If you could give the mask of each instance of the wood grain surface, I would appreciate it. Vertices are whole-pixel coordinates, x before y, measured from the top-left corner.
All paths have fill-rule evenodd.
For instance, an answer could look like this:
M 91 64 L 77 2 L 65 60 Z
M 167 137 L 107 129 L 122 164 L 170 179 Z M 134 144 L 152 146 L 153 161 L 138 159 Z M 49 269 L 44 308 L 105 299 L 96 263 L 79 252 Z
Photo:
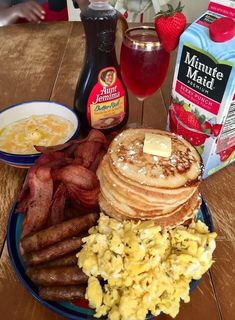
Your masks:
M 85 47 L 84 32 L 81 23 L 63 22 L 57 23 L 36 25 L 30 24 L 8 26 L 0 29 L 1 44 L 0 49 L 0 90 L 0 109 L 21 102 L 35 99 L 57 101 L 72 107 L 76 85 L 82 67 Z M 235 276 L 235 266 L 234 262 L 235 250 L 235 166 L 231 165 L 205 180 L 201 185 L 201 192 L 211 211 L 218 236 L 217 247 L 214 256 L 215 262 L 212 268 L 203 278 L 199 285 L 191 294 L 191 302 L 187 304 L 182 304 L 177 320 L 231 320 L 235 318 L 235 287 L 233 283 Z M 25 175 L 25 170 L 10 167 L 0 163 L 0 244 L 1 248 L 0 269 L 0 318 L 4 320 L 58 320 L 62 318 L 41 305 L 25 290 L 15 274 L 10 263 L 5 240 L 7 223 L 10 210 L 21 188 Z M 129 126 L 142 126 L 164 129 L 166 125 L 167 109 L 169 105 L 176 53 L 172 53 L 168 75 L 161 89 L 154 95 L 145 101 L 143 110 L 140 102 L 130 93 L 129 95 L 130 111 Z M 162 320 L 171 319 L 163 315 L 156 318 Z

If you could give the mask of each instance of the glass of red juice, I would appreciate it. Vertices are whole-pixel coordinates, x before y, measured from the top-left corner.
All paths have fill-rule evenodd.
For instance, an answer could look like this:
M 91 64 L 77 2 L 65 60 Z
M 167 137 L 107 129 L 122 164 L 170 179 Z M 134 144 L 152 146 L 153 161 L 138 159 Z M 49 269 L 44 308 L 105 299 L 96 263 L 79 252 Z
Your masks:
M 166 76 L 169 64 L 170 54 L 165 51 L 159 39 L 154 27 L 144 26 L 126 29 L 121 49 L 121 56 L 120 61 L 122 77 L 128 89 L 141 101 L 150 96 L 160 88 Z

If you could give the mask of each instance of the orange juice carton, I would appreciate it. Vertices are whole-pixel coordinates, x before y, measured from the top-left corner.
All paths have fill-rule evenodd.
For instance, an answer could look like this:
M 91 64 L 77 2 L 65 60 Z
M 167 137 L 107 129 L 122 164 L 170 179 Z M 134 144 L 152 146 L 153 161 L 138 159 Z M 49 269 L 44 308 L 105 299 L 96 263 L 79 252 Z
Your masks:
M 181 36 L 179 44 L 173 83 L 172 99 L 168 117 L 168 126 L 171 131 L 181 135 L 195 146 L 202 157 L 204 164 L 204 178 L 235 161 L 235 0 L 214 0 L 209 3 L 208 10 L 185 30 Z

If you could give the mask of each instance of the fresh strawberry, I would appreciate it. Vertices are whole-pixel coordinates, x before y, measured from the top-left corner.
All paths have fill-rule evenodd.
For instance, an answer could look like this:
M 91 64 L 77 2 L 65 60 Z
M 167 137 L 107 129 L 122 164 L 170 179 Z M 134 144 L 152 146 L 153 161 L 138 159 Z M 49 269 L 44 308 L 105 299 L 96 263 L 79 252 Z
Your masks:
M 171 131 L 183 136 L 185 139 L 189 141 L 192 145 L 197 146 L 204 144 L 205 141 L 208 136 L 202 131 L 202 128 L 200 123 L 198 119 L 195 114 L 185 110 L 183 106 L 179 104 L 173 104 L 170 109 L 169 111 L 169 115 L 170 127 Z
M 160 40 L 161 41 L 164 48 L 167 52 L 171 52 L 172 51 L 178 46 L 179 38 L 186 26 L 186 18 L 184 14 L 182 12 L 183 6 L 182 8 L 181 3 L 180 1 L 176 9 L 174 9 L 172 5 L 168 4 L 168 10 L 166 11 L 160 11 L 157 15 L 155 21 L 155 28 Z
M 216 137 L 220 134 L 222 127 L 222 125 L 220 124 L 214 124 L 212 127 L 212 134 Z

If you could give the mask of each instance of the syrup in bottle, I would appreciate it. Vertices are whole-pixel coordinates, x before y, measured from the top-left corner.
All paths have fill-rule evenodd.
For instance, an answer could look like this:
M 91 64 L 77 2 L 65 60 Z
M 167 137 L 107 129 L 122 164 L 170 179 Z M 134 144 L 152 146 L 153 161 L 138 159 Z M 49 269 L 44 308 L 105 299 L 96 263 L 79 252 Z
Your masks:
M 91 128 L 95 128 L 107 133 L 120 129 L 125 125 L 128 119 L 128 100 L 126 88 L 122 80 L 119 66 L 117 60 L 115 48 L 115 36 L 117 23 L 120 14 L 109 4 L 107 0 L 99 1 L 91 0 L 88 8 L 81 12 L 81 19 L 84 26 L 86 38 L 86 49 L 84 65 L 75 93 L 74 108 L 80 119 L 82 132 L 86 132 Z

